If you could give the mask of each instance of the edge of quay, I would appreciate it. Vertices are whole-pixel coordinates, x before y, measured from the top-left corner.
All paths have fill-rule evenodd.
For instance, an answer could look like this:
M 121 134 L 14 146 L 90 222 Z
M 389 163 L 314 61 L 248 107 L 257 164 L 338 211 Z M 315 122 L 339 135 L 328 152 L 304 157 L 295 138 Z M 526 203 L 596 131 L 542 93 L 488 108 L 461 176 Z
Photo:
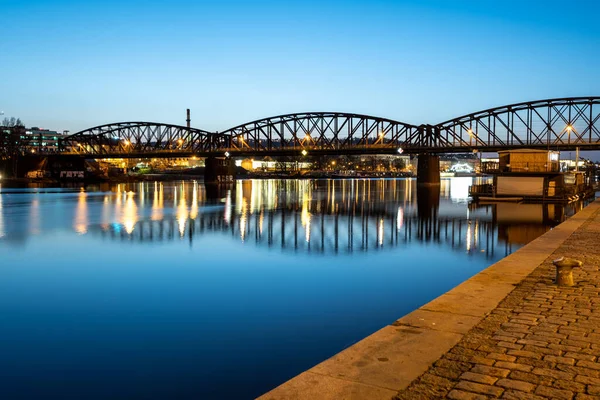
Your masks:
M 421 375 L 435 362 L 459 342 L 461 338 L 490 313 L 516 286 L 539 266 L 600 208 L 600 200 L 598 199 L 556 227 L 442 295 L 317 365 L 303 372 L 259 397 L 260 400 L 275 399 L 390 399 Z

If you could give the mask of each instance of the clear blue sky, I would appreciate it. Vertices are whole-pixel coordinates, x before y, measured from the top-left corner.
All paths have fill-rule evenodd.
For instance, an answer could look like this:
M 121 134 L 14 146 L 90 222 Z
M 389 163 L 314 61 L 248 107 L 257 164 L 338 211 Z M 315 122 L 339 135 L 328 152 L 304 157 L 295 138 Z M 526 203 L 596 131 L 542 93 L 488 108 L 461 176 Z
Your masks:
M 185 108 L 192 108 L 192 126 L 215 131 L 262 117 L 301 111 L 343 111 L 369 114 L 414 123 L 434 123 L 474 111 L 515 102 L 555 97 L 600 95 L 600 6 L 598 1 L 433 1 L 240 1 L 46 1 L 0 0 L 0 109 L 8 116 L 21 117 L 27 125 L 74 131 L 109 122 L 143 120 L 185 124 Z

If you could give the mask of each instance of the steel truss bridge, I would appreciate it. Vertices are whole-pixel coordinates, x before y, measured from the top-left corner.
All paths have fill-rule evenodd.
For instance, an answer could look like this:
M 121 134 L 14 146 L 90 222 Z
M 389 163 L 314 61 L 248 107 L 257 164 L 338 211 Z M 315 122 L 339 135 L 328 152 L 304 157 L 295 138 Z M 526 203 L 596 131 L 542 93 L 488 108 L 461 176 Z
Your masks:
M 184 126 L 150 122 L 126 122 L 103 125 L 84 130 L 62 140 L 59 147 L 62 154 L 77 154 L 95 158 L 126 157 L 132 158 L 146 157 L 222 156 L 226 154 L 233 156 L 298 156 L 302 154 L 397 154 L 399 150 L 409 154 L 484 151 L 494 151 L 518 148 L 532 148 L 558 150 L 568 150 L 578 147 L 584 150 L 600 150 L 600 97 L 576 97 L 534 101 L 502 106 L 469 114 L 434 125 L 425 124 L 417 125 L 366 115 L 335 112 L 312 112 L 282 115 L 249 122 L 221 132 L 212 132 Z

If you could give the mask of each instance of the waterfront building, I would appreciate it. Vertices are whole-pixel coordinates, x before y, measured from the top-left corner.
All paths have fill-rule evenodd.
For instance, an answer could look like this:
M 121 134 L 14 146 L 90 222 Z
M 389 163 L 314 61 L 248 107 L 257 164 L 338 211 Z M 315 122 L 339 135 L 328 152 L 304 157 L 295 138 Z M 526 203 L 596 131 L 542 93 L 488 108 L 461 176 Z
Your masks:
M 301 161 L 275 160 L 270 157 L 264 157 L 262 160 L 252 159 L 235 160 L 235 165 L 243 168 L 249 171 L 280 171 L 303 170 L 310 169 L 312 165 L 312 162 Z
M 24 143 L 24 148 L 27 152 L 36 153 L 55 153 L 59 151 L 59 141 L 69 135 L 69 131 L 64 131 L 60 134 L 58 131 L 35 127 L 25 129 L 25 133 L 21 137 L 21 139 Z

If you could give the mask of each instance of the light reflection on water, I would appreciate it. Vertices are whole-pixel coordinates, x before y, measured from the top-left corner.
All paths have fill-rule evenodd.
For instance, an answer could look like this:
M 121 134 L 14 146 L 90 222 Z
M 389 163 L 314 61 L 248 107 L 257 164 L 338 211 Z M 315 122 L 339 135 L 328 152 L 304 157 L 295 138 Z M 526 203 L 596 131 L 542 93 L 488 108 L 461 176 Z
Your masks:
M 579 210 L 583 205 L 496 204 L 475 206 L 467 203 L 468 188 L 474 178 L 443 179 L 438 189 L 418 188 L 414 180 L 245 180 L 226 187 L 207 187 L 197 182 L 158 182 L 95 186 L 79 189 L 0 189 L 0 350 L 0 398 L 147 398 L 251 398 L 268 390 L 434 298 L 538 236 Z

